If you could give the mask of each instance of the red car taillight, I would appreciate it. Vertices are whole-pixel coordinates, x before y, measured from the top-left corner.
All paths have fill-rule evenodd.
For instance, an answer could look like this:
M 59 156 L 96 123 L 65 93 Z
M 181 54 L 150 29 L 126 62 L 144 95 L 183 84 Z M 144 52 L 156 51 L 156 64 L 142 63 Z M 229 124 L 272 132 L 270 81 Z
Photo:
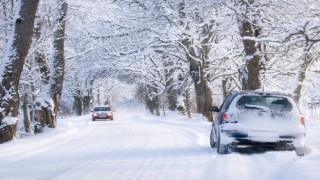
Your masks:
M 223 116 L 223 120 L 227 121 L 228 120 L 228 116 L 224 111 Z

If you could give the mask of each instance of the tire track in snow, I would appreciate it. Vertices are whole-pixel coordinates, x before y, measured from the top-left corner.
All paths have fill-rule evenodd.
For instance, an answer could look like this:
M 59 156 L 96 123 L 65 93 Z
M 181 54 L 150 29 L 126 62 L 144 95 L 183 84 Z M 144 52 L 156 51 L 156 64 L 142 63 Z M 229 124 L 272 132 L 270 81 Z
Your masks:
M 82 165 L 76 165 L 78 166 L 72 169 L 73 173 L 70 174 L 70 170 L 68 170 L 69 174 L 70 175 L 60 176 L 62 178 L 71 178 L 78 175 L 84 169 L 93 166 L 97 164 L 106 162 L 116 164 L 122 163 L 128 160 L 124 160 L 128 158 L 130 162 L 136 158 L 141 158 L 134 164 L 136 167 L 139 162 L 139 169 L 129 175 L 121 174 L 124 176 L 130 177 L 131 180 L 133 177 L 137 177 L 138 180 L 140 176 L 139 172 L 143 172 L 145 168 L 149 167 L 155 157 L 150 153 L 158 151 L 157 146 L 161 145 L 165 142 L 163 134 L 167 133 L 166 131 L 161 133 L 159 137 L 154 137 L 154 132 L 155 126 L 139 122 L 125 122 L 117 125 L 122 125 L 120 126 L 110 128 L 114 131 L 109 131 L 106 136 L 108 136 L 112 139 L 109 139 L 105 142 L 111 142 L 114 135 L 122 133 L 121 136 L 117 137 L 117 143 L 121 142 L 121 145 L 116 149 L 114 144 L 110 144 L 109 148 L 105 148 L 106 154 L 94 157 L 95 160 L 88 161 L 88 162 Z M 149 136 L 150 140 L 146 140 L 145 136 Z M 121 173 L 117 173 L 118 177 Z M 98 143 L 102 141 L 97 140 Z M 175 142 L 172 146 L 176 145 Z M 144 139 L 142 141 L 138 139 Z M 117 123 L 113 124 L 116 125 Z
M 130 139 L 123 139 L 126 145 L 122 148 L 118 148 L 118 152 L 109 152 L 112 154 L 105 153 L 108 158 L 104 158 L 106 162 L 112 164 L 109 169 L 112 169 L 112 165 L 117 166 L 122 166 L 124 170 L 121 173 L 116 170 L 120 168 L 115 168 L 115 172 L 105 171 L 103 172 L 111 179 L 115 178 L 124 179 L 145 179 L 148 177 L 161 177 L 161 175 L 168 178 L 168 172 L 177 171 L 175 172 L 181 173 L 181 171 L 185 171 L 185 169 L 181 169 L 179 164 L 189 162 L 185 160 L 185 153 L 189 153 L 193 154 L 200 151 L 198 149 L 190 148 L 195 144 L 188 138 L 185 137 L 191 134 L 189 132 L 181 131 L 177 133 L 177 128 L 162 126 L 148 122 L 142 122 L 138 121 L 131 124 L 125 123 L 125 128 L 133 130 L 132 134 L 128 136 L 128 134 L 124 133 L 125 136 L 135 140 L 130 143 Z M 82 168 L 88 168 L 91 162 L 95 169 L 99 168 L 98 162 L 103 163 L 100 159 L 99 162 L 92 161 L 86 164 L 82 167 L 78 167 L 74 169 L 72 174 L 68 176 L 60 176 L 60 177 L 70 179 L 77 177 L 81 171 L 86 171 Z M 84 179 L 90 179 L 91 174 L 87 174 Z M 197 156 L 190 159 L 193 161 L 199 158 Z M 127 170 L 131 168 L 135 170 Z M 158 169 L 155 172 L 154 169 Z M 102 178 L 103 173 L 101 173 Z M 96 172 L 95 176 L 97 176 Z
M 164 148 L 172 152 L 162 153 L 162 159 L 158 159 L 149 164 L 147 169 L 142 172 L 146 174 L 143 176 L 136 176 L 132 179 L 149 179 L 145 177 L 156 177 L 159 179 L 175 179 L 176 175 L 180 173 L 179 179 L 183 179 L 182 177 L 189 179 L 194 176 L 192 174 L 198 174 L 197 179 L 203 170 L 202 166 L 196 167 L 194 165 L 194 161 L 199 161 L 200 162 L 208 160 L 204 157 L 207 155 L 202 152 L 211 152 L 209 147 L 204 145 L 208 143 L 203 141 L 209 136 L 201 132 L 195 130 L 191 127 L 181 127 L 174 123 L 167 124 L 165 123 L 154 121 L 147 121 L 146 123 L 153 124 L 155 127 L 167 129 L 166 131 L 172 136 L 172 139 L 178 140 L 174 142 L 175 145 L 171 147 L 166 145 Z M 154 172 L 146 173 L 148 169 L 152 169 L 152 167 L 158 167 L 155 169 L 162 170 L 159 172 Z M 183 170 L 180 168 L 185 166 L 189 166 L 188 170 L 184 169 Z M 168 174 L 173 172 L 177 172 L 168 177 L 167 173 Z M 157 166 L 161 166 L 163 168 L 160 168 Z
M 97 176 L 92 174 L 88 173 L 83 174 L 83 172 L 87 172 L 89 168 L 95 169 L 99 168 L 99 164 L 103 165 L 111 159 L 116 157 L 112 157 L 113 152 L 121 150 L 122 147 L 126 147 L 130 146 L 134 143 L 133 139 L 135 138 L 132 131 L 125 126 L 121 123 L 115 122 L 111 122 L 108 124 L 93 124 L 97 127 L 96 131 L 92 132 L 92 136 L 89 141 L 78 144 L 85 147 L 84 150 L 89 152 L 88 157 L 84 158 L 82 163 L 78 164 L 70 169 L 67 170 L 64 174 L 59 176 L 59 178 L 64 179 L 74 179 L 75 177 L 79 177 L 79 173 L 82 179 L 90 179 L 91 176 Z M 125 131 L 126 136 L 121 136 Z M 108 123 L 110 122 L 102 122 L 104 123 Z M 117 158 L 122 158 L 118 156 Z
M 208 148 L 208 143 L 209 145 L 208 139 L 209 137 L 207 132 L 203 132 L 203 129 L 200 133 L 199 129 L 195 129 L 194 127 L 190 127 L 186 125 L 182 126 L 183 124 L 171 122 L 170 125 L 159 122 L 155 122 L 153 123 L 158 124 L 162 126 L 165 126 L 172 129 L 177 130 L 183 131 L 185 134 L 193 140 L 193 143 L 191 144 L 195 144 L 199 147 L 198 148 L 203 150 L 204 148 L 208 153 L 211 148 Z M 210 132 L 209 130 L 208 132 Z

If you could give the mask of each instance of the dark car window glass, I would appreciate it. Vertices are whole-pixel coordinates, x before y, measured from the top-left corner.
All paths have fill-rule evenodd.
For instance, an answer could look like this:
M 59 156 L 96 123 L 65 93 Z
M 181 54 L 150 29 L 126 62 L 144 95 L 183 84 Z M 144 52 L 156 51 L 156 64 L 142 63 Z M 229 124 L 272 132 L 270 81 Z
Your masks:
M 94 108 L 94 111 L 110 111 L 111 110 L 110 107 L 98 107 Z
M 288 99 L 284 97 L 272 96 L 258 96 L 247 95 L 243 96 L 237 101 L 236 106 L 239 109 L 252 109 L 252 106 L 256 105 L 260 106 L 264 106 L 269 108 L 271 110 L 291 111 L 292 109 L 292 105 L 288 100 Z
M 222 105 L 221 104 L 220 110 L 227 110 L 229 107 L 231 103 L 235 96 L 234 94 L 230 93 L 225 99 L 225 100 Z

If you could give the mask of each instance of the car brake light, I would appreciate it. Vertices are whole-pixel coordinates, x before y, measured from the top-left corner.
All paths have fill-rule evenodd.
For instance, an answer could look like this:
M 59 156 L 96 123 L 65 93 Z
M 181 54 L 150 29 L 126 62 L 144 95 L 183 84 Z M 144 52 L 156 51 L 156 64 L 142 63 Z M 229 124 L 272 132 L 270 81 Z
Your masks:
M 223 120 L 227 120 L 226 121 L 228 120 L 228 115 L 225 113 L 223 113 Z
M 306 118 L 302 117 L 300 119 L 301 124 L 304 124 L 305 123 L 305 119 Z

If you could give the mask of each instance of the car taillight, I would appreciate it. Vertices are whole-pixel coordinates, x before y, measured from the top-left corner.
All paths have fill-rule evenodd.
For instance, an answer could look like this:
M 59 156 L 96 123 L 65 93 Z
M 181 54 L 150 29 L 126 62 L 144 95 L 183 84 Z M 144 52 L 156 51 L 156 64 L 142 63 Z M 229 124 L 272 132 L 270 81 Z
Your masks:
M 302 117 L 300 119 L 301 124 L 304 124 L 305 123 L 305 119 L 306 118 Z
M 223 120 L 226 120 L 227 122 L 228 118 L 228 116 L 224 111 L 223 116 Z

